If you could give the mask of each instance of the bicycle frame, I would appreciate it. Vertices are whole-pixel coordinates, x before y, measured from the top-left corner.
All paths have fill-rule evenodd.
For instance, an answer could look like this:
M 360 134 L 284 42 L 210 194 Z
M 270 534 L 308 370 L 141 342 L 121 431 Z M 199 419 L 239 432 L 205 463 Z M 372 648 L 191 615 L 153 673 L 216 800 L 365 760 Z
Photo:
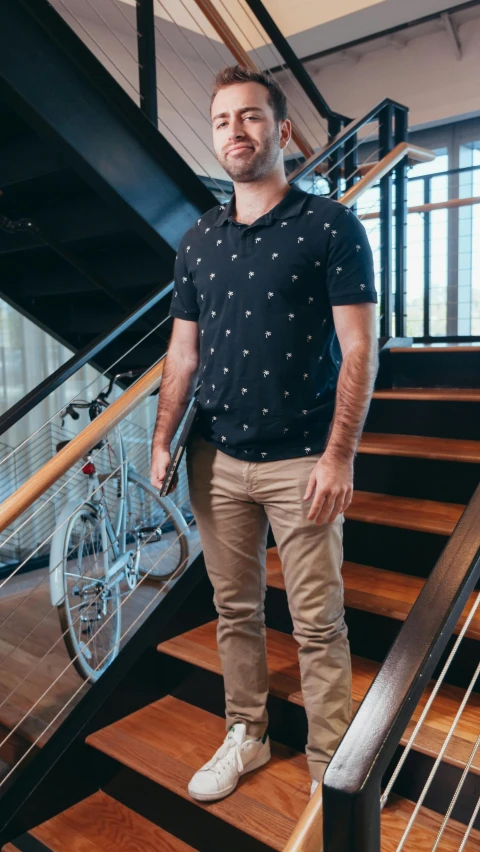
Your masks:
M 97 471 L 88 476 L 89 484 L 89 495 L 86 500 L 71 499 L 62 508 L 56 530 L 53 536 L 50 555 L 50 595 L 52 605 L 59 605 L 64 599 L 63 562 L 64 556 L 63 551 L 66 525 L 74 513 L 83 506 L 89 507 L 103 526 L 112 549 L 113 561 L 106 569 L 105 582 L 112 585 L 127 578 L 126 567 L 135 554 L 133 550 L 127 550 L 126 544 L 127 512 L 129 500 L 128 487 L 128 476 L 130 471 L 135 471 L 134 467 L 127 459 L 125 445 L 119 428 L 115 430 L 119 448 L 119 458 L 115 464 L 120 480 L 119 497 L 113 526 L 108 513 L 105 496 L 101 487 Z

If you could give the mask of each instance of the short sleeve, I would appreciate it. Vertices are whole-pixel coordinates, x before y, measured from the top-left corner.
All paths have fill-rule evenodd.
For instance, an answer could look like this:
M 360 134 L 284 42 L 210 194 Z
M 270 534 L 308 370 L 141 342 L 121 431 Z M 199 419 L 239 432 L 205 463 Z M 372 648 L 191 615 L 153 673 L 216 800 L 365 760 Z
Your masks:
M 171 300 L 169 314 L 170 316 L 186 320 L 197 321 L 200 313 L 198 308 L 196 290 L 189 272 L 187 263 L 188 237 L 188 233 L 181 241 L 174 267 L 174 288 Z
M 331 306 L 353 304 L 363 302 L 377 302 L 377 296 L 374 277 L 373 256 L 365 229 L 355 214 L 345 208 L 332 224 L 330 232 L 326 269 L 326 282 Z

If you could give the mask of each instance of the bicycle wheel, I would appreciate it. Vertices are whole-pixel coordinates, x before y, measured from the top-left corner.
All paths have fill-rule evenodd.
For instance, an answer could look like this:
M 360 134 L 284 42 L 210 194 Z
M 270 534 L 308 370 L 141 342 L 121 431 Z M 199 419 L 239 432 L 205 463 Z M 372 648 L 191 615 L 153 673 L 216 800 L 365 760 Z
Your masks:
M 136 542 L 139 573 L 157 579 L 168 577 L 177 572 L 178 577 L 188 565 L 188 527 L 181 513 L 170 498 L 160 498 L 157 490 L 144 478 L 131 469 L 128 475 L 127 511 L 127 548 L 131 547 L 132 540 Z
M 74 513 L 66 526 L 63 553 L 63 568 L 64 597 L 58 608 L 60 623 L 68 651 L 76 669 L 83 678 L 92 682 L 97 680 L 118 654 L 121 628 L 121 602 L 119 582 L 107 583 L 108 567 L 113 558 L 104 520 L 100 519 L 94 507 L 84 504 Z

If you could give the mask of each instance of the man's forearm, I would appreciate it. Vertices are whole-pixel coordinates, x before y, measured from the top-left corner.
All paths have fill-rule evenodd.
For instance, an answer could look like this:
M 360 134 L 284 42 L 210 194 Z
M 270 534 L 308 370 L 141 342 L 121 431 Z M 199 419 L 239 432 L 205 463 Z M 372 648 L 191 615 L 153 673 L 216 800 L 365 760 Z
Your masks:
M 325 453 L 331 459 L 344 461 L 353 461 L 358 445 L 368 411 L 378 368 L 378 356 L 376 348 L 373 352 L 371 347 L 355 347 L 345 356 L 341 367 L 337 386 L 335 410 L 330 435 Z
M 156 422 L 151 446 L 169 450 L 171 442 L 184 414 L 195 387 L 195 383 L 198 366 L 198 362 L 186 361 L 173 351 L 168 353 L 160 387 Z

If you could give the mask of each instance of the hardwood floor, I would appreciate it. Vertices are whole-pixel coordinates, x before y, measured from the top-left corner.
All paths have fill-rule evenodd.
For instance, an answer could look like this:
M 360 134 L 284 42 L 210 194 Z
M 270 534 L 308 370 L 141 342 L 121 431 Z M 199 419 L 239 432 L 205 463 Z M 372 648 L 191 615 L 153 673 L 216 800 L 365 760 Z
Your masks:
M 30 746 L 41 747 L 59 726 L 65 717 L 90 687 L 74 669 L 63 639 L 56 607 L 51 607 L 48 574 L 47 568 L 23 576 L 20 590 L 13 594 L 4 593 L 0 599 L 0 756 L 13 765 Z M 140 579 L 139 585 L 123 604 L 122 615 L 122 647 L 151 612 L 151 608 L 168 587 L 163 580 Z M 199 537 L 195 528 L 191 533 L 190 549 L 194 559 L 198 548 Z M 152 563 L 149 555 L 146 565 Z

